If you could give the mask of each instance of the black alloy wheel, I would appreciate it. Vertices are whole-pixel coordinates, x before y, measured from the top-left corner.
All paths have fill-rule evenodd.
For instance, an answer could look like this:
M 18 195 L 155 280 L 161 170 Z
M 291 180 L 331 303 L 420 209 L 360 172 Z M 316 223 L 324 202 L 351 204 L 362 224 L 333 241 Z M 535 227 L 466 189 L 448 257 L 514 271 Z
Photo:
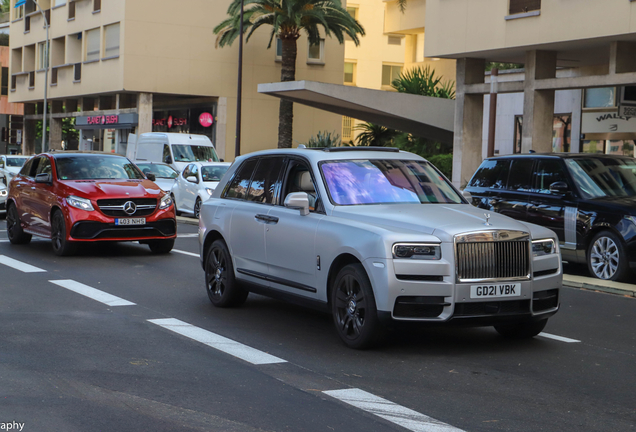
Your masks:
M 152 253 L 157 254 L 166 254 L 170 252 L 174 247 L 175 239 L 167 239 L 163 240 L 148 240 L 146 243 L 149 247 Z
M 593 237 L 588 249 L 587 258 L 588 269 L 592 276 L 600 279 L 613 281 L 626 280 L 630 272 L 627 254 L 620 238 L 614 233 L 610 231 L 601 231 Z
M 532 322 L 524 322 L 509 324 L 494 325 L 495 330 L 503 337 L 513 339 L 529 339 L 539 334 L 545 327 L 548 321 L 547 319 Z
M 349 264 L 340 270 L 332 286 L 331 302 L 333 319 L 338 335 L 347 346 L 354 349 L 364 349 L 369 348 L 381 341 L 383 333 L 377 314 L 376 304 L 371 284 L 362 264 Z
M 9 204 L 6 217 L 7 234 L 9 241 L 13 244 L 26 244 L 30 242 L 32 238 L 32 235 L 25 233 L 22 228 L 17 207 L 13 204 Z
M 236 281 L 231 257 L 226 245 L 223 240 L 217 240 L 212 243 L 206 254 L 205 269 L 205 276 L 207 295 L 214 306 L 222 308 L 238 306 L 245 302 L 249 294 L 249 292 L 240 286 Z
M 199 219 L 200 217 L 201 208 L 202 202 L 200 198 L 201 197 L 197 197 L 194 208 L 194 214 L 195 218 Z
M 68 256 L 74 254 L 77 246 L 72 242 L 68 241 L 66 237 L 66 226 L 63 213 L 59 210 L 58 210 L 53 213 L 51 221 L 51 240 L 54 253 L 59 256 Z

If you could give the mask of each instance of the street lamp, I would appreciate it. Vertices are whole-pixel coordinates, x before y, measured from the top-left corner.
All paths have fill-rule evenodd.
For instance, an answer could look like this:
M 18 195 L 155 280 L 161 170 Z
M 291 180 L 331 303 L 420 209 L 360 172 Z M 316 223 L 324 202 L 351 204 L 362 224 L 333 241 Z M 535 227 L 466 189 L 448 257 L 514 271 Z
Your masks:
M 42 152 L 46 151 L 46 140 L 47 118 L 48 98 L 47 100 L 48 80 L 49 58 L 49 24 L 44 12 L 36 0 L 30 0 L 36 5 L 44 20 L 46 31 L 46 40 L 44 48 L 45 75 L 44 88 L 44 98 L 43 117 L 42 140 Z M 17 8 L 26 4 L 27 0 L 17 0 L 14 8 Z

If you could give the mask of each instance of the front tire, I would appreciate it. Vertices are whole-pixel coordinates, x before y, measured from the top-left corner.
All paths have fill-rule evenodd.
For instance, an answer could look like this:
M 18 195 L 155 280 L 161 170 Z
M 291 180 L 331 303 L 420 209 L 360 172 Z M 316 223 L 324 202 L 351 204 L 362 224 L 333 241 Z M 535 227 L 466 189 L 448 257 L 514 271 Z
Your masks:
M 511 339 L 529 339 L 539 334 L 545 327 L 548 320 L 544 319 L 545 320 L 530 322 L 525 322 L 510 324 L 494 325 L 495 330 L 503 337 Z
M 600 279 L 613 281 L 624 280 L 628 277 L 630 272 L 627 254 L 621 240 L 617 235 L 610 231 L 601 231 L 593 237 L 587 252 L 587 262 L 589 271 L 592 276 Z
M 175 239 L 168 239 L 164 240 L 152 240 L 146 241 L 152 253 L 157 254 L 166 254 L 170 252 L 174 247 Z
M 7 234 L 9 241 L 13 244 L 26 244 L 30 242 L 32 238 L 32 235 L 25 233 L 22 229 L 17 208 L 14 204 L 9 204 L 7 211 L 6 218 Z
M 205 274 L 206 288 L 209 299 L 215 307 L 225 308 L 239 306 L 245 302 L 249 294 L 247 290 L 239 286 L 235 278 L 231 256 L 224 241 L 220 240 L 215 240 L 206 253 L 205 270 Z
M 62 212 L 58 210 L 54 212 L 51 221 L 51 240 L 54 253 L 58 256 L 69 256 L 74 254 L 77 246 L 72 242 L 68 241 L 66 235 L 66 226 L 64 217 Z
M 381 324 L 378 318 L 376 305 L 371 284 L 362 264 L 349 264 L 341 269 L 335 279 L 331 289 L 331 305 L 334 324 L 339 337 L 349 347 L 355 349 L 365 349 L 373 346 L 380 342 L 383 333 Z
M 197 197 L 194 208 L 194 217 L 198 219 L 200 218 L 200 216 L 202 201 L 200 197 Z

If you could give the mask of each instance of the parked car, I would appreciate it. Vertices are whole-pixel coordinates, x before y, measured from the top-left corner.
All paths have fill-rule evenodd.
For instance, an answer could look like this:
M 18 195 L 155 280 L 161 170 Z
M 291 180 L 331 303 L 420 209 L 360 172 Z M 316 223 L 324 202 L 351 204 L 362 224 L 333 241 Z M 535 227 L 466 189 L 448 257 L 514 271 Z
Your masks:
M 179 174 L 176 170 L 169 165 L 163 163 L 147 162 L 136 162 L 137 167 L 142 170 L 145 176 L 156 183 L 161 189 L 167 192 L 171 192 L 174 185 Z
M 20 170 L 26 161 L 29 157 L 28 156 L 14 155 L 0 155 L 0 180 L 7 186 L 12 179 Z
M 562 285 L 561 259 L 556 236 L 551 230 L 493 213 L 488 213 L 470 205 L 440 172 L 420 156 L 390 148 L 339 147 L 322 149 L 281 149 L 262 151 L 237 158 L 209 200 L 203 203 L 199 227 L 200 253 L 209 299 L 217 307 L 237 306 L 245 302 L 249 291 L 312 306 L 331 312 L 337 333 L 344 343 L 351 348 L 365 348 L 377 342 L 384 326 L 392 321 L 492 326 L 504 336 L 522 338 L 536 336 L 559 307 L 559 291 Z
M 7 188 L 4 184 L 0 182 L 0 213 L 5 213 L 6 207 L 6 202 L 8 193 L 8 189 Z
M 632 274 L 630 269 L 636 267 L 636 159 L 630 157 L 596 154 L 524 154 L 485 159 L 470 181 L 465 191 L 471 194 L 473 205 L 485 210 L 501 213 L 519 220 L 537 224 L 551 229 L 557 234 L 564 260 L 575 263 L 586 263 L 592 276 L 607 280 L 628 280 Z
M 51 239 L 53 250 L 58 256 L 73 254 L 76 244 L 83 242 L 116 241 L 136 241 L 147 244 L 154 253 L 167 253 L 172 249 L 176 236 L 176 219 L 170 194 L 163 191 L 153 182 L 145 178 L 142 172 L 125 157 L 106 153 L 72 152 L 52 152 L 38 155 L 28 160 L 9 186 L 6 221 L 8 238 L 12 244 L 28 243 L 34 235 Z
M 202 203 L 206 201 L 212 195 L 223 176 L 227 171 L 231 164 L 223 162 L 217 162 L 213 163 L 191 163 L 187 165 L 178 177 L 172 189 L 173 199 L 178 213 L 185 213 L 198 218 Z

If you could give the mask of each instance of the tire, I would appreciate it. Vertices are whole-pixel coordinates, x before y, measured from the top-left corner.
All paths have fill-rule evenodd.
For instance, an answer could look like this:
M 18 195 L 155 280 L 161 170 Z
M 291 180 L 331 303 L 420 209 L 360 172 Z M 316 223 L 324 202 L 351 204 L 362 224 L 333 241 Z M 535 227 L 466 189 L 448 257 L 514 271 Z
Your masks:
M 19 213 L 15 205 L 9 203 L 6 214 L 6 218 L 7 234 L 8 238 L 12 244 L 26 244 L 31 241 L 32 235 L 26 233 L 22 230 L 21 223 L 19 217 Z
M 376 305 L 371 284 L 362 264 L 349 264 L 342 268 L 337 275 L 331 287 L 331 306 L 334 323 L 339 337 L 349 348 L 358 349 L 364 349 L 372 347 L 381 342 L 384 332 L 377 315 Z
M 239 306 L 245 302 L 249 293 L 236 282 L 231 256 L 224 241 L 220 240 L 215 240 L 206 252 L 205 267 L 205 274 L 206 288 L 209 299 L 215 307 L 225 308 Z
M 198 198 L 197 196 L 194 207 L 194 217 L 198 219 L 200 218 L 200 213 L 201 209 L 202 201 L 199 196 Z
M 494 329 L 503 337 L 513 339 L 529 339 L 539 334 L 545 327 L 548 321 L 546 318 L 545 320 L 530 322 L 523 322 L 511 324 L 494 325 Z
M 74 254 L 76 250 L 76 244 L 67 240 L 66 235 L 66 226 L 64 216 L 61 211 L 58 210 L 53 213 L 51 220 L 51 242 L 54 253 L 58 256 L 69 256 Z
M 181 212 L 179 210 L 178 212 L 176 200 L 173 194 L 171 194 L 171 198 L 173 202 L 174 207 L 176 216 L 181 216 Z
M 630 271 L 627 255 L 622 241 L 617 235 L 610 231 L 601 231 L 595 235 L 589 245 L 586 258 L 589 271 L 592 276 L 600 279 L 613 281 L 624 280 L 628 278 Z
M 157 254 L 166 254 L 170 252 L 174 247 L 175 239 L 168 239 L 164 240 L 148 240 L 146 243 L 149 247 L 152 253 Z

